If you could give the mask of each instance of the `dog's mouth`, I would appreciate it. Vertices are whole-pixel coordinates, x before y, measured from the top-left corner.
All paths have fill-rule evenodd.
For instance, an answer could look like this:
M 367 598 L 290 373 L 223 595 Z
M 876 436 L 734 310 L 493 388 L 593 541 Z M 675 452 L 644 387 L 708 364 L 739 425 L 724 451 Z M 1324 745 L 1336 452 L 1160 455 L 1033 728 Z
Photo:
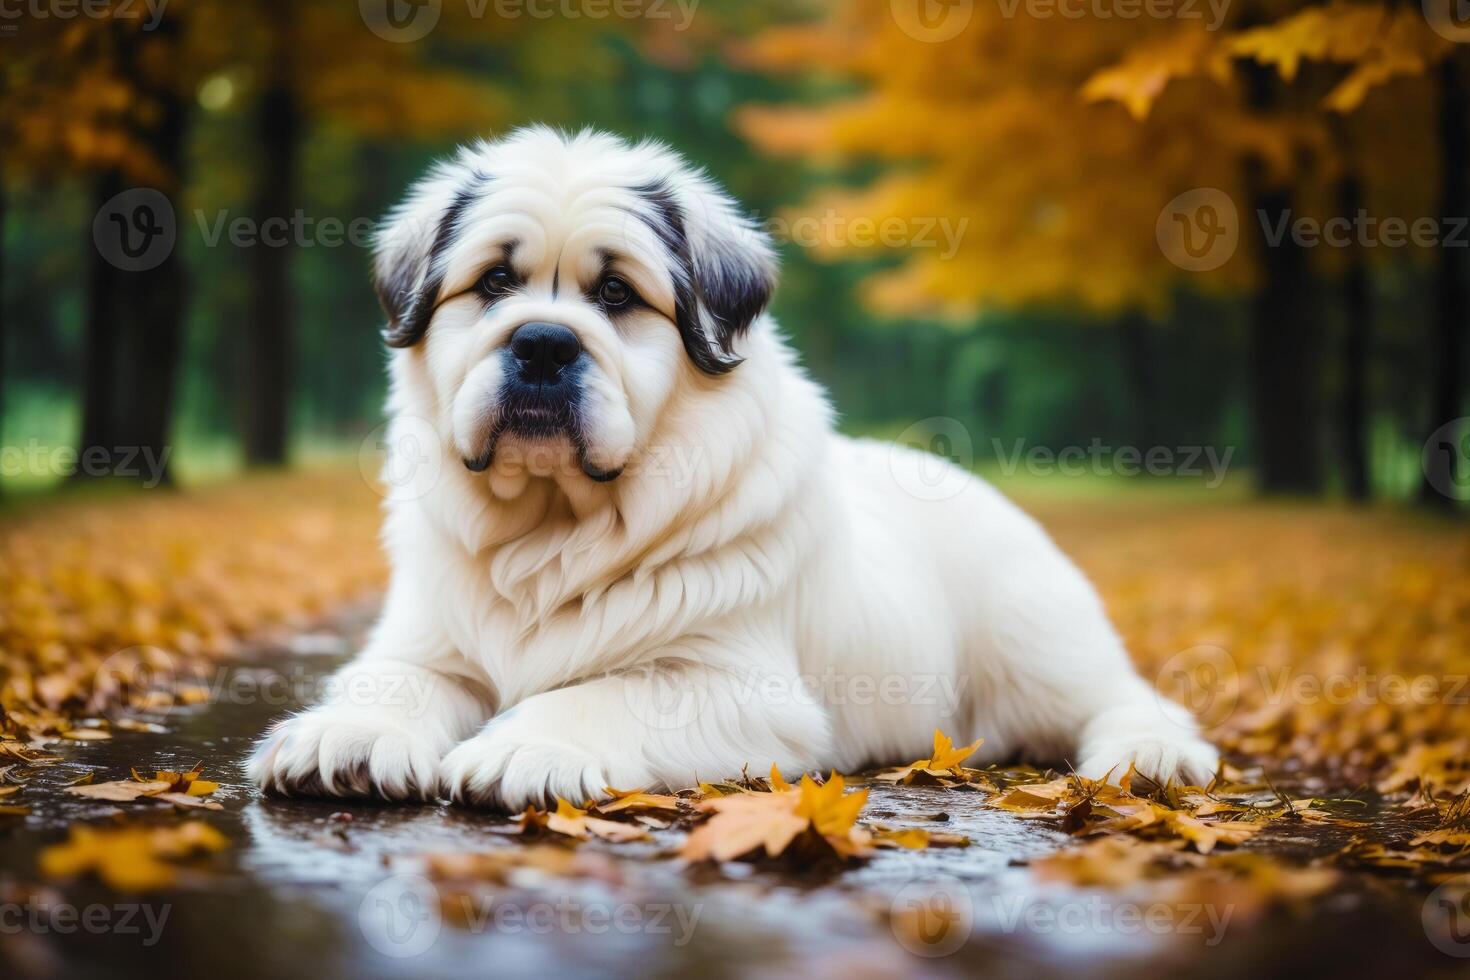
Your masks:
M 557 392 L 537 392 L 534 397 L 507 397 L 502 399 L 502 407 L 485 441 L 485 447 L 479 455 L 462 459 L 470 472 L 480 473 L 492 466 L 503 437 L 512 436 L 529 443 L 547 443 L 564 438 L 570 444 L 582 473 L 596 482 L 610 482 L 621 475 L 623 468 L 603 469 L 590 460 L 587 444 L 579 426 L 575 402 Z

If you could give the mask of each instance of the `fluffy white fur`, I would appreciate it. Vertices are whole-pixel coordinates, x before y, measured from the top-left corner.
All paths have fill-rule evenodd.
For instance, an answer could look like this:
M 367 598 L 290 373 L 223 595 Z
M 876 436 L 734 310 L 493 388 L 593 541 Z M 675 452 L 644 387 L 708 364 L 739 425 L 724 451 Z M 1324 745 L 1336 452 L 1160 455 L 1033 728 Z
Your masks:
M 747 288 L 774 274 L 769 245 L 711 182 L 661 146 L 536 128 L 468 148 L 423 180 L 393 217 L 377 256 L 392 327 L 408 316 L 397 303 L 429 282 L 436 307 L 421 338 L 391 355 L 393 427 L 430 424 L 438 439 L 424 448 L 438 477 L 421 494 L 389 501 L 384 536 L 393 571 L 381 620 L 326 702 L 281 721 L 261 741 L 247 766 L 255 783 L 276 792 L 450 799 L 515 808 L 560 796 L 580 803 L 613 787 L 677 786 L 777 765 L 788 774 L 924 758 L 936 727 L 965 740 L 985 737 L 977 764 L 1018 757 L 1070 762 L 1091 778 L 1136 767 L 1156 779 L 1208 780 L 1219 760 L 1183 709 L 1159 698 L 1133 668 L 1091 585 L 1037 524 L 984 482 L 923 453 L 834 434 L 831 408 L 764 314 L 726 338 L 741 364 L 719 375 L 693 364 L 674 321 L 680 288 L 697 300 L 714 291 L 686 281 L 638 188 L 661 181 L 683 220 L 691 278 L 725 275 L 724 288 Z M 504 348 L 513 329 L 533 319 L 570 325 L 590 358 L 581 418 L 587 458 L 622 475 L 606 483 L 586 476 L 570 439 L 505 438 L 485 473 L 463 464 L 484 451 L 495 422 Z M 608 262 L 640 292 L 650 308 L 614 321 L 587 297 Z M 510 256 L 526 276 L 520 290 L 488 306 L 471 287 L 487 267 Z M 701 306 L 692 319 L 712 345 L 732 325 Z M 448 234 L 435 237 L 458 193 L 463 210 Z M 952 493 L 931 494 L 938 472 Z

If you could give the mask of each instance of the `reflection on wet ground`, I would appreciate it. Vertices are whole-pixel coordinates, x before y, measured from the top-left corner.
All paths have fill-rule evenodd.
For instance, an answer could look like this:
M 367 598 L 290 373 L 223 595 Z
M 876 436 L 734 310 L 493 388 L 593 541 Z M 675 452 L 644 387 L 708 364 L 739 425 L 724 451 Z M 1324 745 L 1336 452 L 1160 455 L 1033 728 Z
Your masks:
M 251 665 L 222 669 L 214 703 L 170 714 L 167 733 L 120 733 L 111 741 L 68 744 L 66 763 L 40 771 L 23 793 L 32 814 L 0 826 L 0 920 L 0 964 L 6 977 L 203 975 L 215 980 L 238 977 L 639 976 L 888 976 L 1105 977 L 1185 971 L 1196 977 L 1449 974 L 1469 963 L 1435 951 L 1419 923 L 1423 892 L 1361 877 L 1299 914 L 1233 918 L 1231 907 L 1167 910 L 1151 925 L 1148 905 L 1123 894 L 1036 882 L 1023 862 L 1065 846 L 1068 837 L 1043 823 L 984 808 L 979 793 L 874 785 L 867 813 L 896 826 L 943 826 L 972 840 L 967 849 L 885 851 L 858 868 L 811 877 L 750 868 L 688 869 L 667 858 L 678 832 L 649 844 L 581 845 L 616 855 L 616 876 L 576 881 L 554 878 L 519 882 L 452 922 L 441 918 L 434 888 L 400 860 L 418 853 L 518 846 L 504 818 L 447 807 L 263 799 L 243 782 L 238 765 L 252 738 L 310 687 L 291 682 L 326 672 L 347 649 L 357 620 L 341 633 L 310 637 Z M 116 805 L 67 796 L 59 788 L 90 769 L 102 780 L 126 777 L 130 767 L 182 769 L 198 760 L 223 785 L 216 797 L 226 809 L 200 815 L 230 837 L 231 849 L 190 869 L 173 888 L 141 897 L 119 895 L 94 882 L 45 883 L 36 872 L 37 853 L 78 821 L 105 821 L 119 811 L 134 819 L 177 821 L 172 809 L 153 803 Z M 940 890 L 962 926 L 954 944 L 917 947 L 936 956 L 916 956 L 889 925 L 890 914 Z M 1251 844 L 1302 855 L 1336 842 L 1264 834 Z

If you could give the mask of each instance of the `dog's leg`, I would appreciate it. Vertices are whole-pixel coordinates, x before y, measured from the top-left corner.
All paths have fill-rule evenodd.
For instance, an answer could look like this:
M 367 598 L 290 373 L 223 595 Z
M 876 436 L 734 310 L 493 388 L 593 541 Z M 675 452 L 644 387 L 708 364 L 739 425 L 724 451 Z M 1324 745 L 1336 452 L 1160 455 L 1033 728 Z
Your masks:
M 1070 762 L 1083 777 L 1120 779 L 1132 764 L 1138 773 L 1158 781 L 1208 782 L 1218 767 L 1219 752 L 1201 737 L 1198 725 L 1186 710 L 1157 694 L 1153 686 L 1138 674 L 1094 589 L 1078 569 L 1038 533 L 1009 553 L 1019 557 L 981 589 L 978 613 L 988 625 L 985 642 L 969 662 L 985 699 L 977 705 L 977 735 L 997 734 L 996 744 L 1025 752 L 1029 757 Z
M 830 728 L 823 710 L 797 687 L 795 673 L 754 673 L 665 660 L 655 666 L 611 675 L 527 698 L 490 722 L 481 733 L 449 752 L 441 766 L 441 791 L 453 801 L 519 810 L 529 804 L 552 805 L 558 796 L 576 804 L 606 796 L 607 787 L 678 789 L 701 779 L 736 777 L 747 765 L 752 773 L 764 775 L 773 763 L 789 775 L 814 768 L 829 755 Z M 773 688 L 792 692 L 790 697 L 771 697 Z
M 390 594 L 384 616 L 362 653 L 328 679 L 323 703 L 277 722 L 257 744 L 245 767 L 250 780 L 264 789 L 283 794 L 380 797 L 389 799 L 432 798 L 437 790 L 437 766 L 447 750 L 482 724 L 490 710 L 470 681 L 434 668 L 452 666 L 456 659 L 438 628 L 424 621 L 423 606 Z

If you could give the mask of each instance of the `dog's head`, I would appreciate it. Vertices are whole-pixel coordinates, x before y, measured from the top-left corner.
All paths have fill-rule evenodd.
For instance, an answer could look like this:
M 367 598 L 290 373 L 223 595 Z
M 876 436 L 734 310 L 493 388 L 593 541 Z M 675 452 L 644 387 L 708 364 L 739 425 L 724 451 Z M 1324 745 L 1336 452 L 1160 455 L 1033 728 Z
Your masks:
M 604 134 L 586 132 L 570 137 L 539 126 L 467 148 L 417 183 L 380 235 L 374 266 L 377 291 L 388 319 L 385 340 L 418 361 L 415 372 L 431 393 L 433 422 L 468 469 L 480 472 L 510 454 L 537 476 L 568 465 L 596 482 L 615 479 L 656 426 L 677 386 L 736 370 L 741 339 L 767 304 L 776 276 L 771 243 L 715 184 L 664 147 L 650 143 L 631 145 Z

